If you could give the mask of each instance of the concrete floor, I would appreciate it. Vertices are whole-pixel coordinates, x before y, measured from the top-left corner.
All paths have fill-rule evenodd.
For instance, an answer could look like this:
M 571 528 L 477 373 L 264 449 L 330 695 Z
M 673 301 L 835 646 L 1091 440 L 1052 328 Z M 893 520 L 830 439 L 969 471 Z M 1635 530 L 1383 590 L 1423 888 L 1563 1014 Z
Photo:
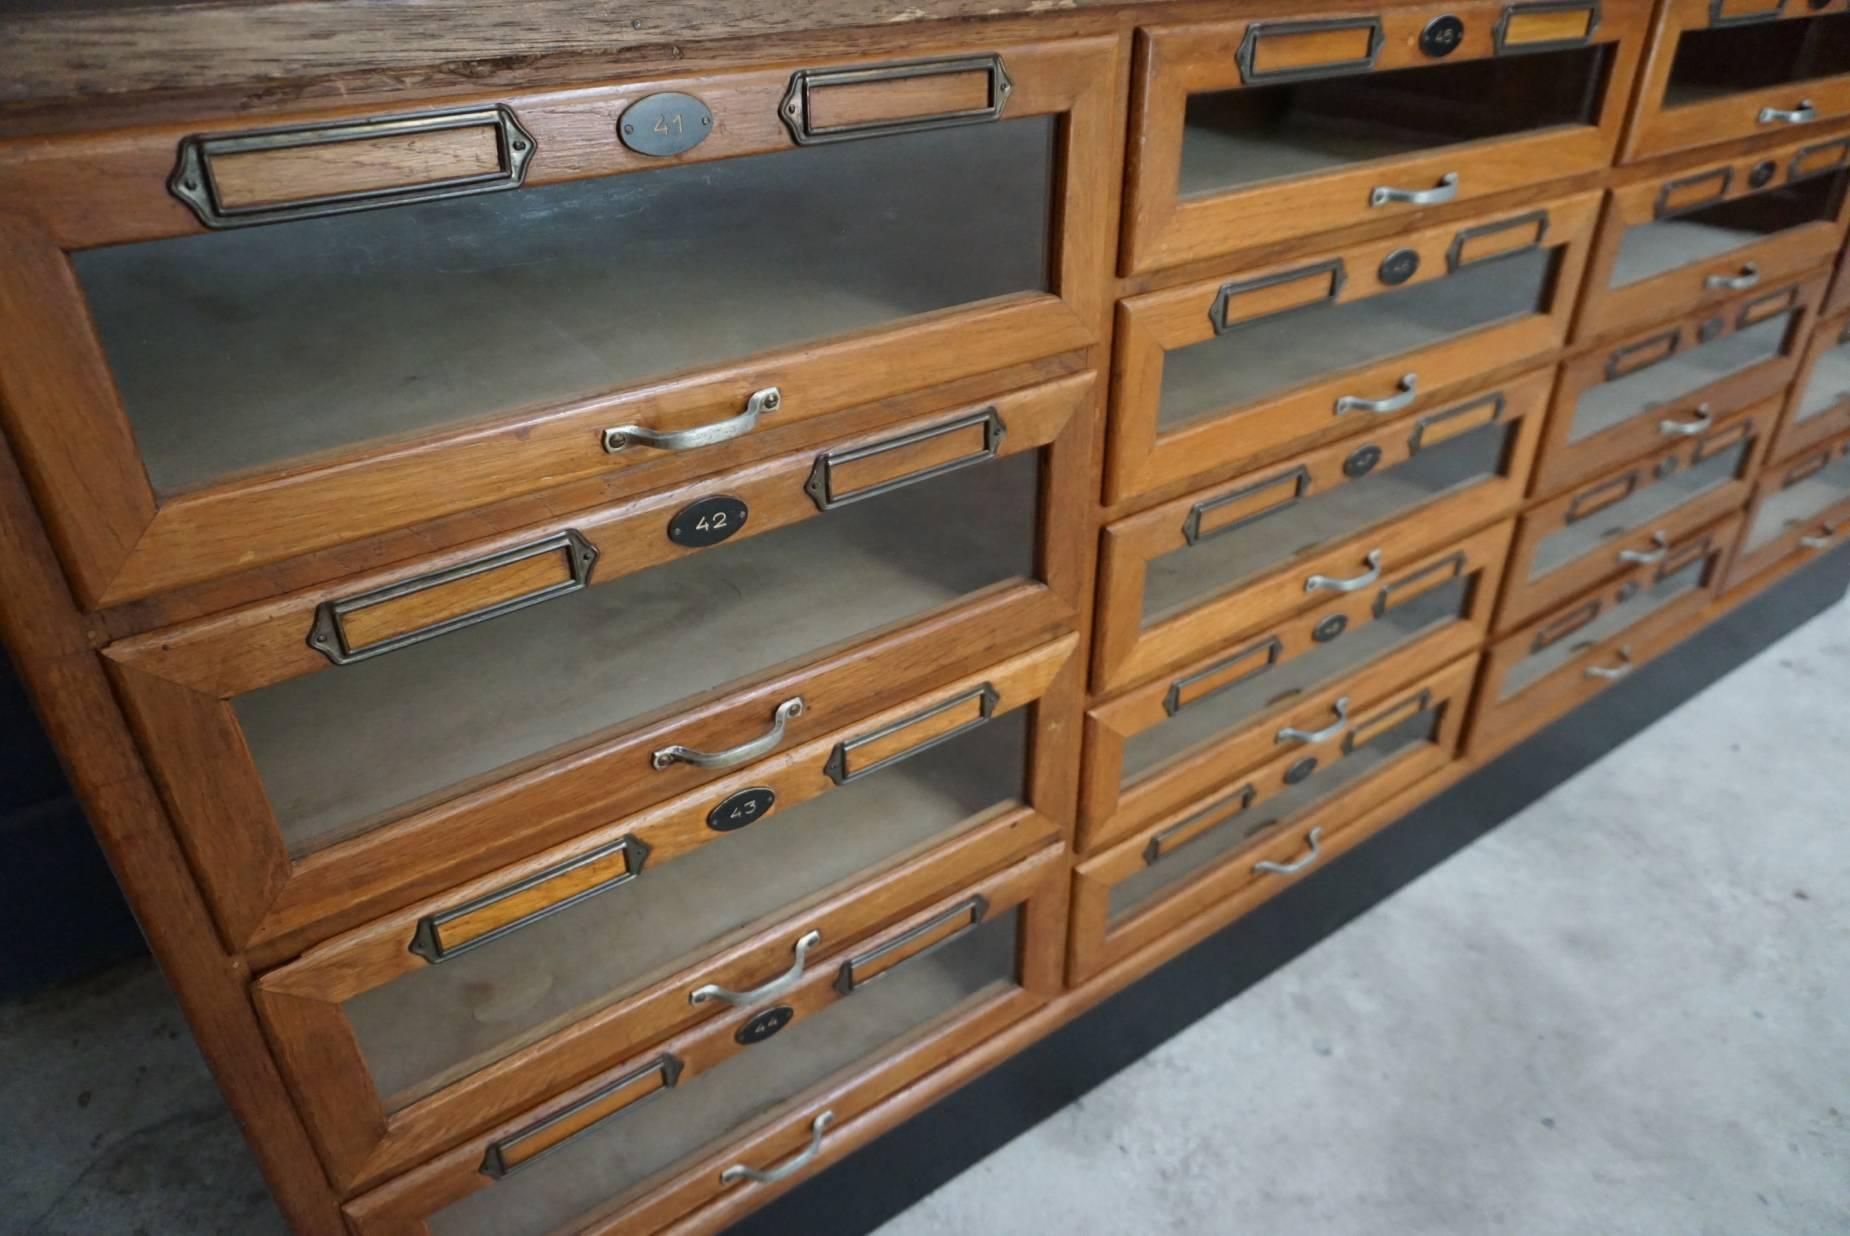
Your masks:
M 1814 620 L 1482 840 L 883 1227 L 881 1236 L 1174 1233 L 1187 1234 L 1699 1234 L 1850 1233 L 1850 715 L 1840 703 L 1850 676 L 1850 603 Z M 269 1236 L 283 1229 L 173 1005 L 152 968 L 140 962 L 0 1011 L 0 1232 L 52 1236 Z

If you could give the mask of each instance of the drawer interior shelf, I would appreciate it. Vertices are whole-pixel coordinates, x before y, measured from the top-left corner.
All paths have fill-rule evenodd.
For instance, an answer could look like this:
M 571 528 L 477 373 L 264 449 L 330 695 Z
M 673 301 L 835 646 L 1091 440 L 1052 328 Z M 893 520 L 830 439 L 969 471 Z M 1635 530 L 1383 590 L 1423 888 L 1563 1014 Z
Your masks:
M 1725 335 L 1713 341 L 1677 351 L 1665 359 L 1582 391 L 1574 405 L 1568 433 L 1568 442 L 1578 442 L 1612 428 L 1653 407 L 1664 405 L 1751 367 L 1777 358 L 1784 351 L 1797 311 L 1787 311 Z
M 1741 554 L 1745 556 L 1764 547 L 1792 530 L 1850 498 L 1850 449 L 1843 449 L 1826 465 L 1801 479 L 1772 491 L 1762 502 L 1743 540 Z
M 1735 445 L 1682 468 L 1633 495 L 1568 524 L 1541 540 L 1533 557 L 1530 579 L 1540 578 L 1593 552 L 1601 545 L 1642 528 L 1736 479 L 1752 449 L 1752 441 L 1745 437 Z
M 1844 191 L 1844 177 L 1841 173 L 1814 176 L 1770 190 L 1684 213 L 1650 220 L 1625 229 L 1609 285 L 1619 287 L 1723 256 L 1774 235 L 1811 222 L 1830 222 L 1837 214 Z
M 1671 108 L 1703 103 L 1745 92 L 1850 72 L 1850 15 L 1841 13 L 1809 18 L 1681 31 L 1664 94 L 1664 105 Z
M 468 425 L 750 355 L 886 325 L 918 314 L 1051 287 L 1056 120 L 1031 118 L 692 164 L 397 208 L 89 250 L 72 255 L 154 490 L 163 497 L 300 461 Z

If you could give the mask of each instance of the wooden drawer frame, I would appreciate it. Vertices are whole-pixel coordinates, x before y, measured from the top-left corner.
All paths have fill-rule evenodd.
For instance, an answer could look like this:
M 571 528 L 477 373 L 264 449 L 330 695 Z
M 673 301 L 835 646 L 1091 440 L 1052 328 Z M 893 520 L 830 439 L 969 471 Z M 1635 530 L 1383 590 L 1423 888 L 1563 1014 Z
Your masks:
M 389 1112 L 367 1069 L 343 1002 L 433 964 L 417 948 L 443 917 L 622 844 L 627 857 L 640 852 L 630 878 L 643 879 L 685 853 L 728 838 L 708 825 L 709 812 L 745 788 L 770 787 L 779 806 L 753 828 L 775 827 L 773 816 L 836 788 L 830 767 L 839 751 L 985 689 L 993 693 L 992 720 L 1022 708 L 1036 708 L 1031 731 L 1043 745 L 1060 726 L 1077 679 L 1077 635 L 1071 635 L 735 773 L 720 781 L 325 942 L 257 981 L 252 992 L 295 1096 L 335 1182 L 345 1193 L 407 1168 L 463 1135 L 654 1041 L 725 1011 L 690 1004 L 687 993 L 707 983 L 746 990 L 789 967 L 792 942 L 813 929 L 823 936 L 810 962 L 823 963 L 921 900 L 1065 835 L 1070 792 L 1049 760 L 1027 761 L 1022 804 L 952 835 L 917 855 L 895 860 L 852 888 L 829 889 L 733 934 L 671 975 L 398 1110 Z M 520 925 L 547 912 L 527 903 Z M 624 895 L 615 881 L 604 895 Z M 1057 711 L 1041 716 L 1045 700 Z
M 1850 178 L 1850 134 L 1819 139 L 1667 173 L 1610 190 L 1585 280 L 1583 300 L 1575 325 L 1574 340 L 1584 342 L 1635 329 L 1661 317 L 1666 304 L 1692 311 L 1717 303 L 1743 289 L 1727 286 L 1728 281 L 1748 280 L 1747 287 L 1772 284 L 1803 274 L 1830 259 L 1842 247 L 1850 218 L 1850 194 L 1843 183 Z M 1768 192 L 1818 176 L 1839 178 L 1837 209 L 1832 219 L 1807 222 L 1749 243 L 1720 256 L 1691 263 L 1617 288 L 1610 286 L 1627 228 Z
M 1267 874 L 1294 879 L 1295 873 L 1268 872 L 1255 867 L 1257 861 L 1285 864 L 1305 851 L 1309 834 L 1335 835 L 1365 812 L 1367 803 L 1402 791 L 1451 762 L 1458 749 L 1479 659 L 1473 654 L 1416 683 L 1370 701 L 1354 724 L 1360 729 L 1371 715 L 1391 714 L 1428 692 L 1439 719 L 1433 740 L 1392 760 L 1298 816 L 1281 821 L 1275 832 L 1237 849 L 1114 927 L 1110 920 L 1110 890 L 1160 858 L 1158 837 L 1214 813 L 1225 815 L 1194 834 L 1195 838 L 1255 810 L 1263 814 L 1267 802 L 1290 783 L 1285 779 L 1291 767 L 1312 754 L 1328 765 L 1346 753 L 1342 736 L 1298 747 L 1249 776 L 1230 778 L 1220 789 L 1161 819 L 1101 854 L 1080 863 L 1074 873 L 1068 981 L 1076 985 L 1234 895 Z
M 1648 24 L 1650 6 L 1637 0 L 1597 0 L 1581 5 L 1467 0 L 1461 4 L 1345 10 L 1342 17 L 1323 18 L 1292 7 L 1285 22 L 1264 16 L 1147 27 L 1139 31 L 1134 69 L 1122 274 L 1131 275 L 1391 218 L 1412 225 L 1431 217 L 1431 210 L 1408 205 L 1371 206 L 1371 189 L 1380 185 L 1425 188 L 1454 173 L 1458 189 L 1451 202 L 1464 203 L 1535 184 L 1601 170 L 1612 162 Z M 1521 53 L 1522 47 L 1505 45 L 1502 32 L 1510 21 L 1566 21 L 1591 10 L 1593 28 L 1585 38 L 1553 38 L 1544 46 L 1614 45 L 1596 124 L 1540 129 L 1520 136 L 1460 143 L 1429 153 L 1380 160 L 1183 200 L 1177 193 L 1187 96 L 1241 87 L 1248 47 L 1258 47 L 1263 36 L 1308 46 L 1339 31 L 1367 33 L 1373 47 L 1360 63 L 1310 62 L 1254 84 L 1419 67 Z M 1419 50 L 1420 32 L 1442 14 L 1463 19 L 1463 33 L 1442 61 Z
M 960 890 L 872 938 L 864 952 L 872 952 L 980 896 L 985 901 L 984 922 L 1021 908 L 1025 911 L 1018 955 L 1021 986 L 978 1003 L 932 1033 L 903 1040 L 888 1055 L 855 1073 L 832 1078 L 781 1105 L 777 1113 L 752 1125 L 726 1145 L 669 1169 L 632 1191 L 627 1202 L 576 1230 L 606 1236 L 651 1233 L 728 1190 L 719 1182 L 722 1168 L 737 1161 L 768 1166 L 786 1161 L 810 1142 L 813 1117 L 826 1109 L 842 1125 L 1060 994 L 1069 876 L 1062 850 L 1051 849 Z M 711 1020 L 604 1071 L 347 1204 L 344 1211 L 356 1236 L 427 1236 L 427 1215 L 495 1182 L 481 1170 L 490 1148 L 553 1116 L 569 1112 L 587 1098 L 667 1053 L 683 1063 L 680 1086 L 740 1051 L 732 1034 L 747 1017 L 737 1015 Z M 815 968 L 782 1001 L 801 1017 L 845 997 L 837 989 L 838 965 Z
M 1805 351 L 1786 398 L 1784 416 L 1768 459 L 1783 461 L 1812 446 L 1850 431 L 1850 391 L 1840 392 L 1832 405 L 1801 422 L 1796 419 L 1799 407 L 1818 360 L 1823 354 L 1839 347 L 1850 347 L 1850 309 L 1833 318 L 1820 320 L 1809 336 Z
M 1788 126 L 1775 119 L 1760 120 L 1763 109 L 1794 109 L 1802 99 L 1811 102 L 1817 115 L 1802 128 L 1821 127 L 1850 116 L 1850 73 L 1735 93 L 1707 102 L 1666 109 L 1661 103 L 1683 32 L 1766 21 L 1805 20 L 1845 11 L 1844 0 L 1826 0 L 1820 4 L 1781 0 L 1667 0 L 1660 8 L 1649 42 L 1621 159 L 1626 163 L 1729 141 L 1791 131 L 1800 126 Z
M 1767 499 L 1782 489 L 1799 482 L 1837 458 L 1850 454 L 1850 435 L 1812 447 L 1762 471 L 1739 538 L 1739 546 L 1728 567 L 1726 587 L 1732 589 L 1778 564 L 1788 556 L 1819 553 L 1841 542 L 1840 534 L 1850 528 L 1850 497 L 1823 510 L 1815 518 L 1792 528 L 1751 552 L 1747 547 L 1747 539 Z
M 1520 518 L 1495 626 L 1499 634 L 1533 620 L 1565 599 L 1590 588 L 1604 578 L 1627 570 L 1626 554 L 1647 558 L 1668 553 L 1668 545 L 1746 503 L 1778 415 L 1778 401 L 1770 400 L 1718 423 L 1710 430 L 1534 506 Z M 1535 580 L 1530 574 L 1537 550 L 1546 538 L 1579 519 L 1589 517 L 1721 452 L 1745 443 L 1748 448 L 1732 480 L 1600 546 Z
M 1535 495 L 1551 495 L 1661 446 L 1677 432 L 1660 428 L 1667 422 L 1689 423 L 1702 414 L 1723 417 L 1781 393 L 1790 382 L 1811 329 L 1824 288 L 1822 275 L 1802 281 L 1755 291 L 1700 314 L 1640 333 L 1569 359 L 1561 365 L 1544 441 L 1535 470 Z M 1583 392 L 1611 378 L 1621 377 L 1764 319 L 1766 306 L 1788 295 L 1797 311 L 1779 356 L 1734 373 L 1673 400 L 1641 410 L 1613 426 L 1575 442 L 1569 440 L 1578 399 Z
M 1229 275 L 1125 299 L 1119 303 L 1105 500 L 1113 505 L 1248 458 L 1297 447 L 1310 447 L 1365 432 L 1369 416 L 1334 411 L 1339 398 L 1391 396 L 1409 371 L 1420 378 L 1413 406 L 1426 411 L 1558 349 L 1566 338 L 1597 216 L 1598 194 L 1583 194 L 1512 213 L 1424 230 L 1257 270 L 1230 268 Z M 1562 249 L 1548 310 L 1472 331 L 1430 347 L 1343 371 L 1161 433 L 1157 425 L 1165 353 L 1213 338 L 1222 319 L 1237 324 L 1325 302 L 1344 303 L 1419 285 L 1476 260 L 1464 255 L 1479 237 L 1494 244 L 1540 231 L 1538 240 L 1506 247 L 1504 253 L 1541 245 Z M 1383 259 L 1408 249 L 1420 256 L 1416 272 L 1397 284 L 1382 280 Z
M 1838 260 L 1834 277 L 1824 303 L 1822 311 L 1827 314 L 1835 314 L 1841 311 L 1850 310 L 1850 247 L 1847 247 Z
M 1307 729 L 1325 724 L 1338 697 L 1373 698 L 1423 673 L 1476 650 L 1488 638 L 1514 524 L 1507 522 L 1484 529 L 1383 579 L 1379 587 L 1336 598 L 1232 649 L 1223 649 L 1181 668 L 1172 679 L 1162 678 L 1089 709 L 1086 719 L 1086 750 L 1079 810 L 1078 849 L 1088 854 L 1137 829 L 1139 825 L 1201 797 L 1230 776 L 1261 764 L 1277 750 L 1276 733 L 1284 725 Z M 1187 706 L 1186 689 L 1191 682 L 1211 681 L 1208 694 L 1246 679 L 1245 665 L 1285 665 L 1321 646 L 1317 635 L 1338 618 L 1351 634 L 1397 605 L 1456 578 L 1476 576 L 1465 615 L 1327 685 L 1279 700 L 1254 715 L 1251 723 L 1128 785 L 1122 779 L 1126 742 Z M 1239 674 L 1223 683 L 1217 681 L 1232 669 Z
M 1315 605 L 1321 597 L 1306 584 L 1308 575 L 1355 576 L 1370 550 L 1380 550 L 1384 571 L 1398 573 L 1403 563 L 1463 533 L 1512 514 L 1522 502 L 1540 440 L 1551 375 L 1544 369 L 1430 412 L 1361 426 L 1369 432 L 1180 498 L 1106 526 L 1102 535 L 1092 686 L 1099 692 L 1128 688 L 1234 636 Z M 1349 482 L 1346 464 L 1360 446 L 1381 456 L 1366 475 L 1408 460 L 1449 419 L 1487 406 L 1499 423 L 1517 426 L 1496 478 L 1453 492 L 1381 524 L 1315 547 L 1189 609 L 1145 627 L 1141 610 L 1148 562 L 1190 545 L 1204 509 L 1229 496 L 1297 479 L 1297 496 L 1316 495 Z
M 1719 588 L 1725 564 L 1743 527 L 1738 512 L 1681 540 L 1662 564 L 1638 566 L 1563 605 L 1539 621 L 1506 637 L 1487 651 L 1472 716 L 1468 753 L 1473 760 L 1484 760 L 1508 748 L 1576 708 L 1637 667 L 1671 647 L 1701 623 Z M 1585 648 L 1566 663 L 1533 682 L 1509 699 L 1500 699 L 1502 685 L 1510 671 L 1535 648 L 1537 639 L 1553 626 L 1567 624 L 1556 638 L 1566 639 L 1609 606 L 1650 583 L 1658 574 L 1685 566 L 1693 553 L 1709 557 L 1704 584 L 1641 620 Z
M 722 751 L 763 730 L 781 701 L 801 693 L 808 707 L 787 724 L 785 743 L 793 745 L 914 696 L 925 688 L 1072 627 L 1082 608 L 1090 567 L 1070 530 L 1083 519 L 1094 380 L 1089 373 L 1002 396 L 988 403 L 1004 431 L 992 442 L 997 457 L 1044 450 L 1037 551 L 1041 580 L 1000 585 L 842 652 L 825 651 L 798 668 L 774 667 L 753 680 L 643 718 L 581 750 L 417 811 L 369 833 L 291 860 L 229 700 L 255 688 L 310 673 L 341 671 L 308 642 L 323 606 L 470 563 L 569 530 L 600 553 L 585 585 L 595 587 L 646 566 L 706 550 L 677 547 L 665 535 L 669 515 L 716 492 L 746 499 L 753 515 L 738 539 L 819 515 L 806 487 L 820 458 L 859 446 L 900 441 L 916 430 L 962 424 L 978 409 L 965 408 L 761 462 L 738 473 L 653 494 L 413 564 L 127 640 L 105 649 L 107 664 L 228 944 L 276 959 L 322 935 L 354 925 L 707 782 L 718 774 L 682 762 L 652 770 L 649 753 L 669 742 Z M 192 773 L 205 765 L 217 770 L 208 783 Z
M 1110 147 L 1120 123 L 1114 115 L 1117 40 L 1087 38 L 982 48 L 1000 54 L 1010 84 L 1003 116 L 1058 115 L 1060 184 L 1055 193 L 1055 293 L 1007 297 L 613 390 L 404 443 L 383 443 L 158 500 L 150 485 L 66 252 L 205 231 L 200 221 L 167 188 L 177 149 L 186 138 L 241 127 L 235 120 L 194 127 L 162 126 L 91 138 L 21 141 L 0 149 L 0 255 L 10 273 L 0 306 L 0 408 L 78 597 L 86 608 L 110 605 L 585 478 L 623 474 L 622 493 L 688 476 L 695 467 L 648 449 L 606 453 L 601 430 L 630 422 L 665 431 L 734 418 L 753 392 L 776 386 L 782 398 L 767 428 L 862 405 L 915 389 L 1086 346 L 1103 336 L 1109 268 Z M 444 109 L 497 106 L 516 116 L 535 144 L 523 184 L 530 186 L 794 148 L 779 112 L 796 68 L 816 72 L 821 65 L 794 65 L 502 96 L 444 100 Z M 693 91 L 710 103 L 719 121 L 710 140 L 668 162 L 633 153 L 616 140 L 614 121 L 637 98 L 664 91 Z M 352 109 L 290 115 L 288 123 L 309 127 L 375 117 Z

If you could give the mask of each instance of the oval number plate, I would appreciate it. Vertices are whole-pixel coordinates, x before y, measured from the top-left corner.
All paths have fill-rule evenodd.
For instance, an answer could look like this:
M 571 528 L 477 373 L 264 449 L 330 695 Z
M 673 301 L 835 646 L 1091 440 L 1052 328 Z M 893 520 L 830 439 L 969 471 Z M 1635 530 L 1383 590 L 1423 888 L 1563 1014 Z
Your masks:
M 709 108 L 696 97 L 678 92 L 663 92 L 647 96 L 634 103 L 621 115 L 617 126 L 620 139 L 628 148 L 642 155 L 654 157 L 669 157 L 687 152 L 702 142 L 713 129 L 713 118 Z
M 733 793 L 713 808 L 707 816 L 708 826 L 717 831 L 734 831 L 752 824 L 769 813 L 775 802 L 775 791 L 769 787 L 753 787 Z
M 689 504 L 674 515 L 668 526 L 668 538 L 675 544 L 690 547 L 711 546 L 727 539 L 743 527 L 748 517 L 748 505 L 740 499 L 727 495 L 715 495 Z

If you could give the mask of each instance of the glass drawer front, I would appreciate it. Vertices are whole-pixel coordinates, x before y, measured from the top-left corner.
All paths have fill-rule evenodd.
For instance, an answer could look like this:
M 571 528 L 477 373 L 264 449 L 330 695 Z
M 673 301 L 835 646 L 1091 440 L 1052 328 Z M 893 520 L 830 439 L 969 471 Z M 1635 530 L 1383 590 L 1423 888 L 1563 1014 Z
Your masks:
M 1513 666 L 1504 678 L 1501 697 L 1506 700 L 1565 665 L 1590 648 L 1640 622 L 1679 599 L 1704 587 L 1712 556 L 1700 553 L 1635 593 L 1628 599 L 1602 604 L 1599 613 L 1589 621 L 1536 649 Z M 1546 634 L 1546 623 L 1540 633 Z
M 747 537 L 380 656 L 260 688 L 232 702 L 290 853 L 303 854 L 383 823 L 389 817 L 507 773 L 680 700 L 930 611 L 995 584 L 1035 576 L 1039 452 L 1023 452 L 905 485 L 753 537 Z
M 992 998 L 1015 983 L 1019 911 L 996 917 L 927 954 L 914 957 L 822 1009 L 628 1112 L 601 1124 L 494 1185 L 439 1210 L 428 1219 L 431 1236 L 539 1236 L 577 1225 L 605 1202 L 717 1140 L 733 1137 L 770 1110 L 819 1082 L 955 1014 L 958 1008 Z
M 1680 32 L 1662 102 L 1669 108 L 1703 103 L 1735 94 L 1850 72 L 1850 14 L 1837 14 L 1800 20 L 1782 20 L 1753 25 L 1731 25 Z
M 1111 888 L 1108 917 L 1115 922 L 1132 915 L 1192 877 L 1375 772 L 1409 750 L 1436 740 L 1440 714 L 1431 704 L 1382 730 L 1328 766 L 1281 792 L 1240 809 L 1238 794 L 1205 810 L 1227 814 L 1226 819 Z
M 83 251 L 72 256 L 154 489 L 163 496 L 298 460 L 462 426 L 776 348 L 794 346 L 984 299 L 1050 288 L 1055 117 L 1030 118 L 798 149 L 410 206 Z
M 1415 510 L 1442 497 L 1499 476 L 1518 425 L 1492 423 L 1417 452 L 1401 462 L 1311 496 L 1283 504 L 1220 533 L 1206 534 L 1194 543 L 1151 559 L 1146 571 L 1141 620 L 1147 628 L 1214 595 L 1222 594 L 1304 553 Z M 1260 484 L 1279 487 L 1278 480 Z
M 1725 335 L 1713 341 L 1674 352 L 1665 359 L 1581 391 L 1573 411 L 1568 440 L 1575 443 L 1612 428 L 1653 407 L 1664 405 L 1747 369 L 1780 356 L 1798 311 L 1788 311 Z
M 1795 528 L 1805 524 L 1850 497 L 1850 450 L 1839 446 L 1834 459 L 1826 465 L 1785 483 L 1762 501 L 1744 541 L 1742 554 L 1750 553 L 1765 546 Z
M 1834 345 L 1818 351 L 1802 393 L 1793 413 L 1794 421 L 1803 421 L 1817 416 L 1850 400 L 1850 324 L 1845 324 Z
M 1535 579 L 1578 560 L 1608 542 L 1648 526 L 1698 498 L 1731 482 L 1740 472 L 1752 448 L 1752 439 L 1745 437 L 1731 447 L 1679 469 L 1625 498 L 1599 509 L 1587 517 L 1572 521 L 1540 541 L 1534 556 L 1530 578 Z M 1666 461 L 1675 466 L 1675 456 Z
M 1498 323 L 1546 312 L 1560 249 L 1543 247 L 1470 263 L 1457 272 L 1404 289 L 1339 303 L 1328 302 L 1231 325 L 1224 333 L 1165 353 L 1158 409 L 1158 431 L 1167 431 L 1345 370 L 1425 348 Z
M 1256 716 L 1285 700 L 1312 692 L 1469 614 L 1475 576 L 1463 576 L 1420 594 L 1349 633 L 1279 666 L 1270 664 L 1224 688 L 1179 708 L 1158 725 L 1128 737 L 1124 742 L 1123 779 L 1127 784 L 1215 739 L 1241 729 Z
M 657 869 L 646 864 L 635 878 L 483 946 L 459 953 L 346 1001 L 343 1007 L 379 1092 L 392 1110 L 640 989 L 764 915 L 800 903 L 850 877 L 918 852 L 1023 800 L 1028 709 L 1020 709 L 709 843 Z
M 1511 137 L 1561 126 L 1596 124 L 1611 48 L 1600 46 L 1489 60 L 1483 59 L 1190 95 L 1187 101 L 1178 191 L 1183 198 L 1246 188 L 1266 182 L 1335 170 L 1365 162 L 1406 157 L 1454 145 Z
M 1833 221 L 1841 204 L 1845 179 L 1842 173 L 1813 177 L 1701 208 L 1635 224 L 1625 229 L 1609 283 L 1617 288 L 1713 259 L 1808 223 Z

